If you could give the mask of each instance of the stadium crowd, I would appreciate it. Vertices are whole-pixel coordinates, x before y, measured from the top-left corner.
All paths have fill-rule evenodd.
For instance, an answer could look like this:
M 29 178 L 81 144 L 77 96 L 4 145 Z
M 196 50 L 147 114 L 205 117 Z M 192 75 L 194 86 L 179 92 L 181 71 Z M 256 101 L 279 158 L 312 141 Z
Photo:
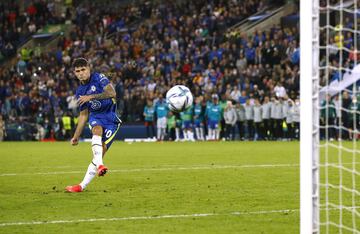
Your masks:
M 66 19 L 71 17 L 70 10 L 68 9 L 65 14 L 60 17 L 55 16 L 54 11 L 54 2 L 50 1 L 49 2 L 43 1 L 31 1 L 26 7 L 23 12 L 20 12 L 20 7 L 18 2 L 5 0 L 0 2 L 0 26 L 1 30 L 0 39 L 0 63 L 14 56 L 18 47 L 25 43 L 30 37 L 33 34 L 38 30 L 49 24 L 60 24 L 64 23 Z M 26 59 L 30 59 L 29 52 L 26 50 L 21 52 L 26 56 Z
M 110 7 L 94 2 L 78 6 L 74 9 L 73 28 L 69 34 L 62 36 L 55 51 L 50 53 L 32 53 L 27 61 L 21 54 L 16 66 L 10 69 L 0 69 L 0 106 L 1 114 L 7 124 L 27 122 L 32 124 L 33 134 L 38 139 L 53 137 L 60 139 L 69 138 L 78 113 L 76 100 L 74 93 L 78 83 L 71 71 L 71 59 L 80 56 L 88 58 L 93 69 L 105 73 L 115 85 L 119 115 L 126 122 L 145 122 L 148 132 L 148 137 L 191 140 L 196 139 L 225 139 L 234 140 L 237 132 L 240 139 L 256 140 L 261 139 L 295 139 L 299 137 L 299 35 L 298 28 L 283 28 L 279 25 L 274 25 L 265 31 L 257 30 L 250 36 L 246 32 L 226 37 L 226 29 L 253 13 L 266 9 L 268 1 L 245 0 L 247 1 L 208 1 L 183 1 L 178 5 L 169 2 L 156 5 L 146 2 L 140 5 L 128 5 L 124 7 Z M 184 84 L 191 89 L 195 100 L 194 107 L 178 116 L 162 111 L 164 93 L 175 84 Z M 216 115 L 210 110 L 217 108 L 220 114 Z M 208 126 L 211 121 L 220 124 Z M 153 131 L 158 123 L 157 134 Z M 159 121 L 165 117 L 167 121 Z

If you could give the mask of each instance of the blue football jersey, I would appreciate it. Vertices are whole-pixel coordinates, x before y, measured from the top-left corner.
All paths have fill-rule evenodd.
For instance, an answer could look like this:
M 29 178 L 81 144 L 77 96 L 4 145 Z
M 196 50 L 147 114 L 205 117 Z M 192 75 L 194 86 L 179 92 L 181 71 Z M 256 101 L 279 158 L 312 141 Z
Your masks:
M 108 125 L 120 123 L 120 121 L 116 114 L 116 104 L 115 100 L 111 98 L 105 99 L 94 99 L 80 106 L 80 112 L 88 108 L 89 114 L 89 121 L 90 125 Z M 80 96 L 88 95 L 97 94 L 104 92 L 104 87 L 111 83 L 110 82 L 107 77 L 103 74 L 95 72 L 91 74 L 89 83 L 84 84 L 80 84 L 76 92 L 76 97 L 78 100 Z
M 168 109 L 166 104 L 163 100 L 162 102 L 157 102 L 156 106 L 155 104 L 155 109 L 157 117 L 158 118 L 166 117 L 168 113 Z
M 208 111 L 207 116 L 208 114 L 208 120 L 216 121 L 220 121 L 222 116 L 222 113 L 221 108 L 219 104 L 213 104 L 209 107 Z
M 196 104 L 194 108 L 194 119 L 196 120 L 203 121 L 204 118 L 203 113 L 202 105 L 200 104 Z

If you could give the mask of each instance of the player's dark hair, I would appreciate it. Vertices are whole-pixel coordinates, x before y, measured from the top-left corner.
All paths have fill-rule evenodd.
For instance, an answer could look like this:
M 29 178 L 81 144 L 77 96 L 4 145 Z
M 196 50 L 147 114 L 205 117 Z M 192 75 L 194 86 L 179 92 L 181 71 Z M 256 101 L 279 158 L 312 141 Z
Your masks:
M 74 59 L 73 64 L 72 62 L 72 66 L 73 68 L 80 67 L 84 67 L 89 66 L 89 62 L 84 58 L 81 57 L 79 58 Z

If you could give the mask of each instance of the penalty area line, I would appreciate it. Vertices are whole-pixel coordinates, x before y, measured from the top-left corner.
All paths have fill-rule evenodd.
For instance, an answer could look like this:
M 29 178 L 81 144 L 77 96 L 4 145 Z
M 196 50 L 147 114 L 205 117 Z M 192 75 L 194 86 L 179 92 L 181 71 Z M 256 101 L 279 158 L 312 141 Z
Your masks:
M 225 213 L 208 213 L 186 214 L 173 214 L 154 216 L 141 216 L 125 217 L 103 218 L 77 219 L 79 220 L 58 220 L 38 221 L 18 222 L 0 223 L 0 227 L 12 226 L 33 225 L 56 224 L 76 223 L 97 222 L 119 221 L 136 220 L 147 220 L 166 219 L 170 219 L 193 218 L 199 217 L 222 216 L 236 216 L 257 215 L 268 214 L 279 213 L 288 214 L 294 212 L 298 212 L 300 209 L 285 209 L 281 210 L 274 210 L 252 211 L 237 212 Z

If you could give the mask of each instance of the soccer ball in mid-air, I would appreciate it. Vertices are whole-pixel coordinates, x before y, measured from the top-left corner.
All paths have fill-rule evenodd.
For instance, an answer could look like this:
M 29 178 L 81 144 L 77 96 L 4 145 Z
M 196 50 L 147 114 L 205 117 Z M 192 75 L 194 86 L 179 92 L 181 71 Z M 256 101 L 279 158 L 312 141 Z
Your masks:
M 191 106 L 193 102 L 193 97 L 190 90 L 186 86 L 182 85 L 176 85 L 171 88 L 171 90 L 170 88 L 166 94 L 166 101 L 169 109 L 173 112 L 181 112 L 185 110 Z

